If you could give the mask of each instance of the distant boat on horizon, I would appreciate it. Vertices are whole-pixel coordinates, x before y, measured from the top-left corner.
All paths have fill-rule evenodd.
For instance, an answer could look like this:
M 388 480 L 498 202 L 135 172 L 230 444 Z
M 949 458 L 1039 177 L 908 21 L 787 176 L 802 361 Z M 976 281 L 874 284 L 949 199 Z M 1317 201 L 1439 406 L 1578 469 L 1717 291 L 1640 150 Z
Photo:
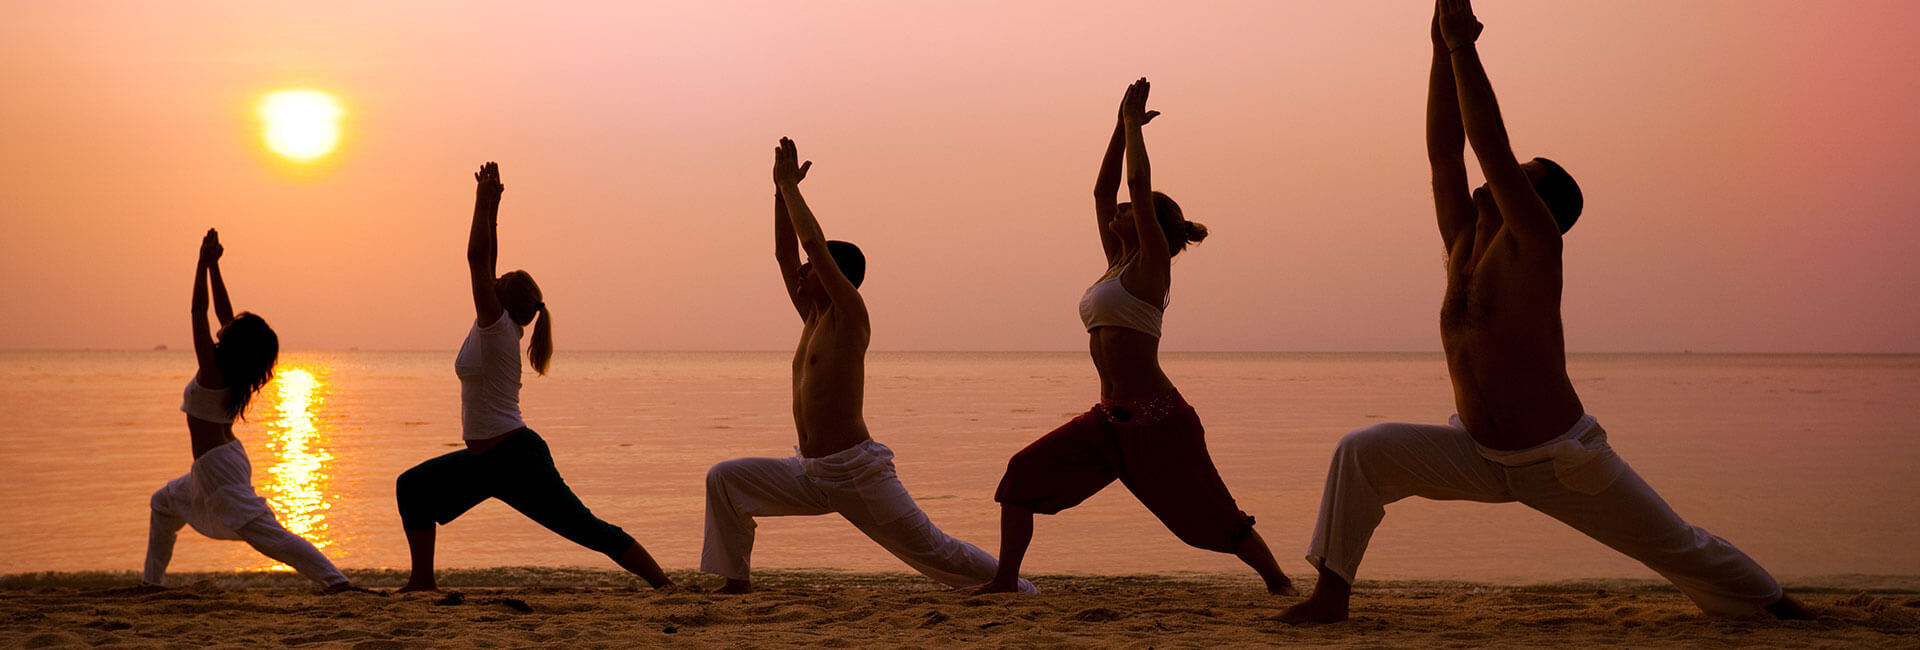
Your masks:
M 153 351 L 164 351 L 168 349 L 168 346 L 165 344 L 159 344 L 153 347 Z

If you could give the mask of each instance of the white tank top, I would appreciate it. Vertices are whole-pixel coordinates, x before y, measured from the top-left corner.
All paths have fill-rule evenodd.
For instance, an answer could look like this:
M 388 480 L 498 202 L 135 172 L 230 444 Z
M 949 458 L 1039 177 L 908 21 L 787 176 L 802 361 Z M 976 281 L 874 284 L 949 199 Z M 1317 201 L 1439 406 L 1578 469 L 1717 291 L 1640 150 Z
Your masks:
M 1079 304 L 1080 317 L 1088 331 L 1105 326 L 1113 326 L 1136 330 L 1157 338 L 1161 336 L 1165 299 L 1161 307 L 1157 307 L 1133 295 L 1125 289 L 1118 274 L 1111 278 L 1097 282 L 1086 290 Z
M 231 424 L 238 414 L 229 408 L 230 389 L 226 388 L 213 389 L 202 386 L 195 379 L 190 379 L 184 390 L 183 401 L 180 410 L 194 418 L 211 422 Z
M 454 367 L 461 384 L 461 408 L 462 436 L 464 440 L 480 440 L 493 438 L 525 427 L 517 404 L 521 385 L 521 370 L 519 348 L 522 329 L 503 309 L 501 318 L 483 328 L 476 322 L 470 330 L 456 358 Z

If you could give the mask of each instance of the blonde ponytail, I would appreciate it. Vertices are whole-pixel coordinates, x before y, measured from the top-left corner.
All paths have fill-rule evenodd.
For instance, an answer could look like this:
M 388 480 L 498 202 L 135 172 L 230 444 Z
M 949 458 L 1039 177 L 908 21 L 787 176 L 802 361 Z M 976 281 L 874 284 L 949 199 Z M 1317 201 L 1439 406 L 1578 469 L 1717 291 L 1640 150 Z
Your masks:
M 528 351 L 530 363 L 538 374 L 545 376 L 553 353 L 553 348 L 551 336 L 551 314 L 543 301 L 538 306 L 538 316 L 533 328 L 532 337 Z
M 551 336 L 551 315 L 544 302 L 541 291 L 531 275 L 523 270 L 514 270 L 500 276 L 495 282 L 495 291 L 503 307 L 517 323 L 531 322 L 533 326 L 532 338 L 528 350 L 529 361 L 538 374 L 545 375 L 553 352 Z

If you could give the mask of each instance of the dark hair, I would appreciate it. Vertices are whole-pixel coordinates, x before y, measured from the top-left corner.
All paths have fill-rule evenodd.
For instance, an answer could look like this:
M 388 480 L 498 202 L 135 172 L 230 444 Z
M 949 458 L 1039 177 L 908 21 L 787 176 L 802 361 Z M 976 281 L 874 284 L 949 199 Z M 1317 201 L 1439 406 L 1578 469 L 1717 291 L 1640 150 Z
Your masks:
M 544 375 L 548 369 L 553 351 L 551 332 L 551 316 L 539 287 L 530 274 L 523 270 L 514 270 L 500 276 L 495 282 L 495 293 L 503 308 L 516 323 L 524 325 L 531 322 L 534 326 L 528 350 L 529 361 L 538 374 Z
M 865 257 L 858 246 L 848 242 L 836 240 L 831 240 L 827 242 L 829 252 L 835 261 L 836 265 L 853 286 L 857 288 L 862 284 L 866 265 Z
M 1557 223 L 1562 234 L 1569 231 L 1583 211 L 1583 196 L 1579 187 L 1572 177 L 1558 164 L 1551 160 L 1537 156 L 1530 161 L 1540 165 L 1546 172 L 1532 185 L 1535 191 L 1549 208 Z
M 214 349 L 215 361 L 230 390 L 228 408 L 243 418 L 246 407 L 263 386 L 270 380 L 277 360 L 278 346 L 277 335 L 261 317 L 250 312 L 242 312 L 222 329 Z
M 1155 190 L 1152 194 L 1155 217 L 1160 223 L 1169 246 L 1170 257 L 1178 254 L 1187 248 L 1189 243 L 1198 244 L 1208 236 L 1208 229 L 1202 224 L 1186 220 L 1180 206 L 1167 195 Z

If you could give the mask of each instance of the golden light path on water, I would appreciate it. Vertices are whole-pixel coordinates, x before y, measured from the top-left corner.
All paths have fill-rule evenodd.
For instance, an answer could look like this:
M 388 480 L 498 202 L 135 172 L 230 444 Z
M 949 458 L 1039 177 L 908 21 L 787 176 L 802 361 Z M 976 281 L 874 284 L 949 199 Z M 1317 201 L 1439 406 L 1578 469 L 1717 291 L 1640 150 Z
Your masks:
M 272 459 L 263 493 L 281 524 L 290 531 L 308 540 L 323 551 L 334 542 L 330 534 L 325 512 L 331 507 L 326 491 L 332 481 L 328 470 L 333 457 L 327 449 L 328 435 L 321 427 L 319 417 L 329 391 L 322 377 L 327 369 L 309 364 L 278 369 L 271 388 L 277 417 L 267 425 L 267 447 Z M 278 571 L 292 571 L 291 567 L 276 563 L 263 569 Z

